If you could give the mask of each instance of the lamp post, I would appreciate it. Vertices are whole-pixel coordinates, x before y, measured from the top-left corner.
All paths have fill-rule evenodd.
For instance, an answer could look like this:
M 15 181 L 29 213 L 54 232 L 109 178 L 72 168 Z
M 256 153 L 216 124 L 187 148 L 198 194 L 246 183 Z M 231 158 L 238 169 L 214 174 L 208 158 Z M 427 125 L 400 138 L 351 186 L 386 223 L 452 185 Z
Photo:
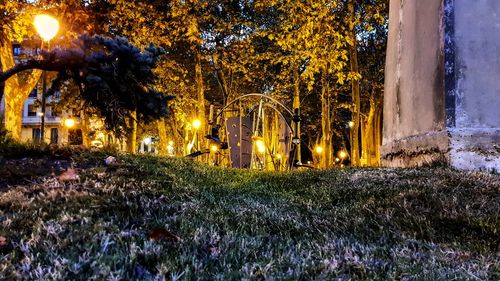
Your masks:
M 323 155 L 324 149 L 322 146 L 318 145 L 314 148 L 314 152 L 318 155 L 318 162 L 317 164 L 318 168 L 322 168 L 323 166 L 323 158 L 324 160 L 322 153 Z
M 50 47 L 50 40 L 54 38 L 57 33 L 59 29 L 59 22 L 54 18 L 48 15 L 42 14 L 35 16 L 34 23 L 35 28 L 42 39 L 43 39 L 41 48 L 43 49 L 43 41 L 47 42 L 47 49 L 51 48 Z M 43 71 L 42 94 L 41 109 L 42 113 L 41 118 L 40 141 L 44 143 L 45 137 L 45 122 L 46 100 L 46 94 L 47 74 L 46 70 Z
M 342 168 L 344 164 L 343 165 L 344 161 L 348 155 L 346 151 L 345 150 L 341 150 L 338 154 L 339 158 L 340 156 L 340 163 Z

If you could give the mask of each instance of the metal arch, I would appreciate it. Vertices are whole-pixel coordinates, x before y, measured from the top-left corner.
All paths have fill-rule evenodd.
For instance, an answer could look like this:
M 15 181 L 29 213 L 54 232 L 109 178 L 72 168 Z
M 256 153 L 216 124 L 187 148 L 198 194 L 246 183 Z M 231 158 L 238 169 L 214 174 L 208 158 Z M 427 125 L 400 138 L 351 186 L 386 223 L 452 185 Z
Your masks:
M 221 109 L 221 111 L 215 116 L 214 120 L 218 120 L 217 119 L 224 111 L 224 110 L 237 101 L 241 99 L 253 96 L 259 97 L 266 98 L 276 103 L 286 110 L 286 112 L 290 114 L 290 117 L 293 117 L 294 114 L 293 113 L 291 110 L 276 99 L 272 97 L 263 94 L 255 93 L 249 93 L 251 94 L 246 94 L 242 96 L 236 98 L 229 103 Z

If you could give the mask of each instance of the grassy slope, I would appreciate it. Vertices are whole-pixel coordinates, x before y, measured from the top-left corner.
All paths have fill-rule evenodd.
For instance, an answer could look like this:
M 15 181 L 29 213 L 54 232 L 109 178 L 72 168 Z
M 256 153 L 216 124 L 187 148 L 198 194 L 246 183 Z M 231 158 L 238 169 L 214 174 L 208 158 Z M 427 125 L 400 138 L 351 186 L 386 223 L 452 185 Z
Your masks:
M 40 177 L 28 184 L 0 191 L 0 235 L 8 238 L 8 245 L 0 247 L 0 278 L 57 279 L 128 279 L 147 280 L 162 276 L 168 279 L 228 280 L 233 279 L 267 280 L 398 279 L 436 280 L 465 279 L 500 279 L 500 178 L 496 175 L 459 172 L 443 168 L 402 170 L 386 169 L 358 169 L 323 172 L 266 173 L 212 168 L 178 159 L 120 156 L 124 163 L 115 168 L 95 167 L 95 163 L 102 163 L 103 155 L 97 153 L 78 156 L 76 160 L 80 169 L 81 181 L 74 183 L 59 183 L 53 176 Z M 157 227 L 165 228 L 183 238 L 177 242 L 164 239 L 157 241 L 148 239 L 148 232 Z

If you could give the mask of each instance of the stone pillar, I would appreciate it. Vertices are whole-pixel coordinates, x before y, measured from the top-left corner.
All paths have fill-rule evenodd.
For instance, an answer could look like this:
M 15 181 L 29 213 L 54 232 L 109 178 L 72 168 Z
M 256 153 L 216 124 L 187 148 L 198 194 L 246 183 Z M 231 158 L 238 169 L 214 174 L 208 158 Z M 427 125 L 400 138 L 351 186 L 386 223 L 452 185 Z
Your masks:
M 381 149 L 382 166 L 403 167 L 424 165 L 436 162 L 445 163 L 460 169 L 491 170 L 500 171 L 500 0 L 390 0 L 389 36 L 386 65 L 383 142 Z

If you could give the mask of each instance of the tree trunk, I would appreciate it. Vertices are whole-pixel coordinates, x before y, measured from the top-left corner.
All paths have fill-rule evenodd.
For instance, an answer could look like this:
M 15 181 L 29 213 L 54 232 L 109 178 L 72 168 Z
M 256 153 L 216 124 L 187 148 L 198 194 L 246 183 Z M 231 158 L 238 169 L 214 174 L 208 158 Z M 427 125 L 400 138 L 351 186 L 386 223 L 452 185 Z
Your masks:
M 331 123 L 330 102 L 330 93 L 328 88 L 327 75 L 326 69 L 324 69 L 322 73 L 321 80 L 322 89 L 321 90 L 321 105 L 322 109 L 321 114 L 321 122 L 322 134 L 320 143 L 324 151 L 319 155 L 320 163 L 320 168 L 327 168 L 331 167 L 333 154 L 332 147 Z
M 159 139 L 159 154 L 163 156 L 167 155 L 167 151 L 168 139 L 167 135 L 166 122 L 165 118 L 163 118 L 159 120 L 158 119 L 157 124 Z
M 127 152 L 131 153 L 135 153 L 136 152 L 137 140 L 137 114 L 135 110 L 129 118 L 129 129 L 129 133 L 127 136 L 127 145 L 126 143 L 127 148 Z
M 205 109 L 204 85 L 203 80 L 201 60 L 201 55 L 200 50 L 197 50 L 196 53 L 195 76 L 197 96 L 198 106 L 197 118 L 201 121 L 201 125 L 198 132 L 202 132 L 203 135 L 206 132 Z
M 5 129 L 10 132 L 12 138 L 17 141 L 21 141 L 22 115 L 22 111 L 24 103 L 26 99 L 36 85 L 42 72 L 41 70 L 32 70 L 30 74 L 27 77 L 26 81 L 20 81 L 19 73 L 14 75 L 5 81 L 3 95 L 5 103 L 5 112 L 4 117 L 5 125 Z M 0 40 L 0 62 L 2 71 L 5 71 L 15 66 L 15 64 L 12 47 L 12 42 L 2 37 Z
M 375 148 L 376 161 L 374 164 L 375 166 L 379 166 L 381 165 L 381 161 L 380 148 L 382 140 L 382 126 L 381 128 L 382 120 L 382 116 L 383 108 L 382 106 L 378 106 L 376 111 L 375 118 L 375 127 L 374 125 L 375 130 L 374 134 L 375 142 Z M 382 104 L 381 102 L 380 105 Z
M 87 112 L 82 111 L 81 118 L 82 141 L 82 145 L 86 147 L 90 146 L 89 131 L 90 119 L 88 114 L 85 113 Z
M 366 165 L 371 166 L 380 166 L 380 154 L 377 152 L 380 148 L 380 111 L 380 102 L 376 102 L 375 97 L 372 95 L 370 98 L 370 107 L 367 119 L 364 127 L 362 139 L 363 143 L 363 155 L 366 160 Z
M 351 129 L 352 133 L 351 144 L 351 164 L 354 166 L 360 166 L 359 136 L 360 115 L 360 92 L 359 81 L 356 79 L 352 79 L 352 122 L 354 123 Z M 355 17 L 354 12 L 354 0 L 349 0 L 348 8 L 351 15 L 351 28 L 350 32 L 352 44 L 349 46 L 350 60 L 350 67 L 351 73 L 357 74 L 359 71 L 358 67 L 357 50 L 357 43 L 355 27 L 354 20 Z

